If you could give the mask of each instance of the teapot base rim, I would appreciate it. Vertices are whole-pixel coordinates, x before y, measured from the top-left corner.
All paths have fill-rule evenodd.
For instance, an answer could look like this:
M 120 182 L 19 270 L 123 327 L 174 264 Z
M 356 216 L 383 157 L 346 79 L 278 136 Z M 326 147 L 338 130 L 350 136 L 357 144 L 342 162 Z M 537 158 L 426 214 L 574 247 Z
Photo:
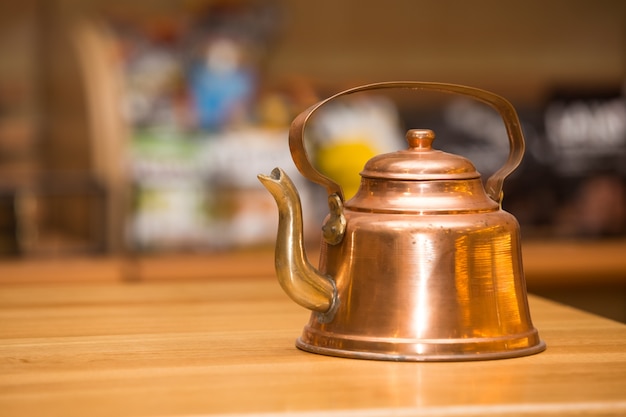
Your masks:
M 305 341 L 305 335 L 297 339 L 295 344 L 298 349 L 311 353 L 343 358 L 403 362 L 440 362 L 473 361 L 505 359 L 534 355 L 545 350 L 546 346 L 545 342 L 539 338 L 536 329 L 530 339 L 535 339 L 525 347 L 508 348 L 502 345 L 497 349 L 487 349 L 494 343 L 487 338 L 483 343 L 473 344 L 473 346 L 463 346 L 470 344 L 456 343 L 451 343 L 447 340 L 440 343 L 433 343 L 429 341 L 426 352 L 421 353 L 424 343 L 417 340 L 413 343 L 404 343 L 389 347 L 389 351 L 385 351 L 372 349 L 375 342 L 366 343 L 361 346 L 353 344 L 347 348 L 330 347 Z

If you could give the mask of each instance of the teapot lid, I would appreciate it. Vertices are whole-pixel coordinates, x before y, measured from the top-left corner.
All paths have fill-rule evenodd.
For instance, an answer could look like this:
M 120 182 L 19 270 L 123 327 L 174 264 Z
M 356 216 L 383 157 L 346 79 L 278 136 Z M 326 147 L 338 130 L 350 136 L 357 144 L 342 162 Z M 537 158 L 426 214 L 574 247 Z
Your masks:
M 481 177 L 474 165 L 466 158 L 431 148 L 436 134 L 431 130 L 425 129 L 409 129 L 406 136 L 409 145 L 408 149 L 376 156 L 368 161 L 360 175 L 366 178 L 375 178 L 397 180 L 444 180 L 470 179 Z

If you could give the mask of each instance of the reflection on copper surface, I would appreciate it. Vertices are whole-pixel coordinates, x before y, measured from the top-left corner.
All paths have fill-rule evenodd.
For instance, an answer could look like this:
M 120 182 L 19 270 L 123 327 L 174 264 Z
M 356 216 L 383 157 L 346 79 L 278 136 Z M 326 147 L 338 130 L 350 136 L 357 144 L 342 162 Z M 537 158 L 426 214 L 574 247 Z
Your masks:
M 427 337 L 429 326 L 431 319 L 431 313 L 428 302 L 428 292 L 429 280 L 433 278 L 433 266 L 432 261 L 426 260 L 419 263 L 417 266 L 416 276 L 422 278 L 417 280 L 417 284 L 414 290 L 416 293 L 416 307 L 413 312 L 412 319 L 414 327 L 414 333 L 416 337 L 421 338 Z M 433 253 L 433 242 L 428 236 L 422 235 L 418 235 L 414 237 L 415 240 L 416 250 L 424 254 Z M 417 353 L 422 354 L 422 349 L 418 349 Z

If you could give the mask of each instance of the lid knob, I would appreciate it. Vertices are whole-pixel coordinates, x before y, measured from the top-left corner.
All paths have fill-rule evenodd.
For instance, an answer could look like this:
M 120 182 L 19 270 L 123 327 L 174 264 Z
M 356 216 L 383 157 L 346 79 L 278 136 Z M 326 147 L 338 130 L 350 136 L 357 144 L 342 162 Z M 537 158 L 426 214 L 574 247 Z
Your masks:
M 429 129 L 409 129 L 406 134 L 406 138 L 408 142 L 410 148 L 416 150 L 432 150 L 432 143 L 435 137 L 435 133 Z

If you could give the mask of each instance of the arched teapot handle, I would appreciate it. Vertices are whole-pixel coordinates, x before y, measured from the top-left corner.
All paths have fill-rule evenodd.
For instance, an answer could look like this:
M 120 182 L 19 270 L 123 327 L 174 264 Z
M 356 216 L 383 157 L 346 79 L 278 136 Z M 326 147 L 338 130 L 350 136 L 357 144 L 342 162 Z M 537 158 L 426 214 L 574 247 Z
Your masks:
M 343 202 L 344 198 L 343 193 L 340 185 L 315 169 L 309 159 L 304 146 L 303 139 L 307 122 L 314 112 L 327 103 L 339 97 L 363 91 L 395 88 L 437 91 L 447 93 L 453 93 L 470 97 L 489 105 L 499 113 L 503 120 L 508 134 L 510 151 L 508 158 L 503 166 L 487 179 L 486 186 L 486 192 L 496 202 L 501 203 L 502 197 L 502 190 L 504 179 L 516 169 L 523 157 L 525 145 L 520 122 L 517 114 L 511 103 L 499 95 L 477 88 L 447 83 L 408 81 L 392 81 L 369 84 L 349 89 L 338 93 L 313 105 L 298 115 L 291 124 L 289 135 L 289 144 L 292 157 L 297 168 L 308 179 L 325 187 L 329 196 L 336 194 Z

